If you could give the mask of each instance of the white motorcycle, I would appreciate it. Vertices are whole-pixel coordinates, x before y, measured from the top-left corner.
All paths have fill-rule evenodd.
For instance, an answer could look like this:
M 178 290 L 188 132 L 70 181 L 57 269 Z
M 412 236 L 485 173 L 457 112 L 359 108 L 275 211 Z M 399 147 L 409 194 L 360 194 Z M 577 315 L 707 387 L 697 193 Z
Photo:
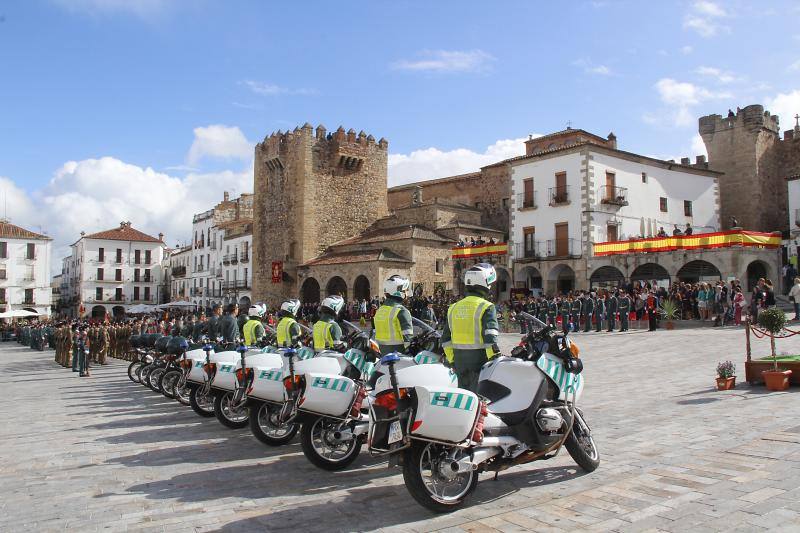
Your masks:
M 398 453 L 402 453 L 403 475 L 407 490 L 417 502 L 435 512 L 449 512 L 459 508 L 476 486 L 480 472 L 499 472 L 513 466 L 554 457 L 563 445 L 579 466 L 587 472 L 595 471 L 599 464 L 599 453 L 583 414 L 576 406 L 584 387 L 578 346 L 530 315 L 522 312 L 519 316 L 528 324 L 529 332 L 509 356 L 498 355 L 484 365 L 480 374 L 478 395 L 447 383 L 445 373 L 420 372 L 418 366 L 395 371 L 396 355 L 391 354 L 381 359 L 391 371 L 376 382 L 374 401 L 370 405 L 369 447 L 373 454 L 392 454 L 395 463 Z

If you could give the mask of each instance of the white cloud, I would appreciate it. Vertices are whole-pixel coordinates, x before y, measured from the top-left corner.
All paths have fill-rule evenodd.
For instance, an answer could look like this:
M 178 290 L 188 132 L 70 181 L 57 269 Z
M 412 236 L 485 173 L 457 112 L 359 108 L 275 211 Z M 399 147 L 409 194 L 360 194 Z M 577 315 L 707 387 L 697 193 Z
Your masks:
M 391 67 L 398 70 L 440 72 L 478 72 L 485 71 L 494 60 L 493 56 L 481 50 L 458 51 L 435 50 L 431 51 L 424 51 L 420 54 L 423 58 L 416 60 L 403 60 L 393 63 Z
M 52 0 L 57 4 L 71 11 L 86 13 L 93 16 L 98 15 L 120 13 L 129 13 L 147 19 L 160 14 L 168 7 L 175 4 L 175 0 Z
M 765 109 L 770 111 L 771 114 L 778 115 L 781 119 L 781 127 L 786 130 L 794 126 L 795 122 L 794 116 L 800 113 L 800 90 L 795 90 L 788 93 L 780 93 L 771 98 L 767 98 L 765 102 Z
M 315 89 L 303 88 L 289 88 L 274 83 L 251 80 L 245 80 L 238 83 L 250 89 L 254 93 L 263 96 L 294 95 L 302 95 L 306 96 L 318 94 Z
M 721 83 L 725 84 L 737 81 L 740 79 L 730 72 L 713 67 L 702 66 L 695 69 L 695 73 L 701 76 L 712 78 Z
M 670 106 L 657 112 L 646 113 L 643 117 L 645 122 L 653 124 L 661 124 L 668 122 L 678 126 L 687 126 L 693 124 L 696 117 L 692 107 L 709 100 L 728 99 L 734 97 L 730 92 L 715 92 L 688 82 L 682 82 L 669 78 L 663 78 L 655 84 L 661 102 Z
M 222 125 L 211 125 L 204 127 L 198 127 L 194 129 L 194 139 L 187 156 L 187 161 L 191 166 L 205 158 L 236 159 L 246 159 L 253 156 L 253 143 L 249 142 L 239 128 Z
M 524 138 L 499 140 L 489 146 L 482 152 L 476 152 L 470 149 L 462 148 L 446 151 L 433 147 L 413 151 L 408 154 L 390 154 L 388 160 L 389 186 L 395 186 L 413 182 L 438 178 L 478 171 L 481 167 L 513 157 L 525 154 Z
M 720 23 L 720 19 L 724 19 L 730 15 L 718 4 L 710 1 L 701 0 L 693 3 L 690 12 L 685 15 L 683 24 L 684 28 L 694 31 L 703 37 L 708 38 L 715 36 L 721 31 L 729 31 L 728 27 Z
M 592 74 L 607 76 L 612 74 L 611 69 L 605 65 L 599 64 L 594 64 L 591 60 L 584 58 L 578 59 L 572 62 L 572 65 L 582 68 L 585 73 Z
M 691 140 L 691 155 L 700 155 L 707 156 L 707 151 L 706 146 L 700 134 L 695 134 Z
M 587 72 L 595 74 L 604 75 L 610 75 L 611 71 L 607 66 L 603 65 L 599 65 L 588 69 Z
M 692 53 L 693 51 L 693 47 L 689 45 L 688 45 L 681 47 L 681 53 L 685 55 L 688 55 Z
M 796 71 L 800 70 L 800 60 L 797 60 L 788 67 L 789 70 L 792 71 Z

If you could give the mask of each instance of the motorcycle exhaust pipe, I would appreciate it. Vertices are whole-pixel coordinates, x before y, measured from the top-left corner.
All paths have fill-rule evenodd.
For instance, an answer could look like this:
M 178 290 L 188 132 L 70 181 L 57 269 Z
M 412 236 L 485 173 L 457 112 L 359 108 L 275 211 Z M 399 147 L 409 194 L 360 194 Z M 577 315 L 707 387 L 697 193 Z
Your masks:
M 493 457 L 500 454 L 502 450 L 496 447 L 488 448 L 481 447 L 480 449 L 474 450 L 471 457 L 465 457 L 457 461 L 452 461 L 450 464 L 450 468 L 453 473 L 462 473 L 477 469 L 480 465 Z

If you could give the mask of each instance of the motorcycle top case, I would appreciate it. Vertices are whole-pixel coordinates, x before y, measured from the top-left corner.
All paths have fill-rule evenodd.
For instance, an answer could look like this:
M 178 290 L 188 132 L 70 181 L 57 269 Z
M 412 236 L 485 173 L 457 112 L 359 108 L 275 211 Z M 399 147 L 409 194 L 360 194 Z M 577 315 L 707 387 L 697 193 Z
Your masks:
M 227 351 L 214 354 L 210 357 L 210 361 L 216 363 L 216 371 L 211 385 L 216 388 L 233 391 L 234 390 L 236 377 L 235 372 L 237 365 L 241 357 L 239 353 L 235 351 Z
M 194 349 L 196 350 L 187 351 L 185 355 L 186 359 L 192 361 L 192 365 L 187 376 L 187 380 L 197 383 L 203 383 L 205 374 L 202 368 L 206 360 L 206 354 L 204 350 L 200 349 Z M 213 356 L 214 352 L 212 351 L 209 353 Z
M 434 440 L 458 443 L 469 438 L 476 420 L 480 403 L 477 395 L 468 390 L 452 387 L 416 386 L 417 408 L 412 425 L 416 427 L 410 435 Z
M 457 379 L 454 373 L 444 366 L 440 364 L 427 364 L 419 365 L 411 364 L 413 365 L 397 369 L 396 372 L 399 388 L 404 388 L 418 386 L 426 386 L 457 387 Z M 385 375 L 380 376 L 375 385 L 373 395 L 391 388 L 390 377 L 388 372 L 388 368 L 385 368 Z
M 344 417 L 352 403 L 357 385 L 353 380 L 337 374 L 311 372 L 305 374 L 305 389 L 298 405 L 301 411 L 337 417 Z

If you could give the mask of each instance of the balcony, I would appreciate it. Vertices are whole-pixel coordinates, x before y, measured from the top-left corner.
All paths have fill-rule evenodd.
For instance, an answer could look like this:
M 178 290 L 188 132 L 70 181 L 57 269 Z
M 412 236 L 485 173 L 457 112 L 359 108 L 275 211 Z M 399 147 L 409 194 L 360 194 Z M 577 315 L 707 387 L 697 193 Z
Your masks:
M 466 259 L 482 257 L 499 256 L 504 256 L 508 254 L 508 242 L 490 244 L 486 243 L 474 246 L 470 245 L 466 246 L 456 247 L 451 250 L 451 258 L 455 260 L 458 259 Z
M 593 252 L 594 256 L 600 256 L 667 252 L 738 247 L 747 247 L 773 249 L 778 249 L 781 245 L 781 232 L 775 233 L 756 232 L 741 230 L 730 230 L 729 231 L 695 234 L 688 236 L 678 236 L 656 237 L 610 242 L 595 243 Z
M 600 204 L 619 206 L 627 206 L 629 203 L 627 198 L 628 192 L 627 188 L 611 186 L 600 186 Z
M 546 247 L 547 258 L 561 258 L 574 257 L 579 255 L 578 251 L 577 240 L 575 239 L 559 239 L 555 240 L 548 240 Z
M 35 300 L 31 299 L 24 299 L 22 302 L 23 305 L 29 305 L 31 306 L 36 305 Z
M 519 193 L 516 200 L 517 206 L 519 210 L 526 209 L 536 209 L 538 205 L 537 198 L 537 191 L 535 191 L 531 194 Z
M 215 277 L 220 278 L 222 278 L 223 274 L 222 269 L 221 267 L 218 267 L 215 272 Z
M 126 300 L 124 296 L 120 296 L 115 295 L 115 296 L 111 297 L 106 301 L 109 303 L 125 303 Z
M 171 269 L 171 273 L 173 277 L 185 277 L 186 273 L 186 266 L 176 266 Z
M 515 260 L 527 259 L 538 260 L 543 259 L 542 246 L 542 242 L 534 242 L 532 243 L 517 243 L 515 251 Z
M 568 205 L 570 202 L 570 195 L 569 186 L 565 186 L 563 187 L 554 187 L 548 189 L 549 205 L 552 206 Z
M 249 252 L 241 252 L 239 258 L 240 256 L 240 260 L 242 263 L 246 263 L 249 262 Z
M 236 289 L 249 289 L 250 287 L 250 282 L 246 280 L 237 280 L 235 285 Z
M 227 254 L 223 256 L 222 260 L 223 264 L 227 265 L 231 264 L 231 255 L 229 254 Z

